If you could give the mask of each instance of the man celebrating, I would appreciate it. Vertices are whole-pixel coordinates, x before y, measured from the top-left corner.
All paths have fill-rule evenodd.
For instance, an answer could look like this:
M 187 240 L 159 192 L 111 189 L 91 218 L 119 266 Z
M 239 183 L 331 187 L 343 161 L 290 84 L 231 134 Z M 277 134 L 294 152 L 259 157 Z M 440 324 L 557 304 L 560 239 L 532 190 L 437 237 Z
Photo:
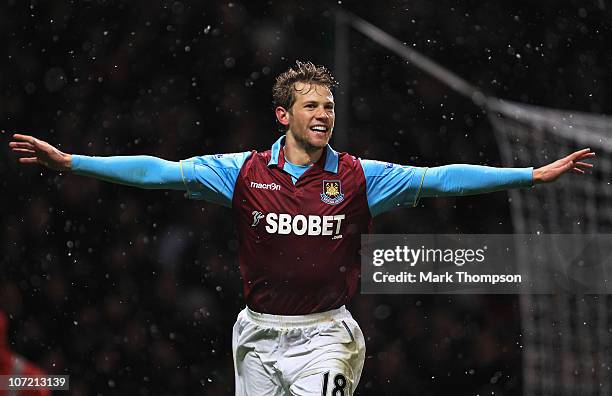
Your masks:
M 147 156 L 93 157 L 67 154 L 32 136 L 16 135 L 10 145 L 13 151 L 24 156 L 19 162 L 41 164 L 50 168 L 143 188 L 186 189 L 188 196 L 229 207 L 234 212 L 239 238 L 239 259 L 247 307 L 238 315 L 233 334 L 233 350 L 237 395 L 352 395 L 359 381 L 365 358 L 365 342 L 359 327 L 344 306 L 357 291 L 360 268 L 360 235 L 369 232 L 372 217 L 398 207 L 414 206 L 420 197 L 476 194 L 549 182 L 570 171 L 582 173 L 593 165 L 581 161 L 596 155 L 586 148 L 541 168 L 497 168 L 469 165 L 451 165 L 432 168 L 421 168 L 361 159 L 334 151 L 328 143 L 332 135 L 335 117 L 332 89 L 336 84 L 328 70 L 310 63 L 298 63 L 277 78 L 273 91 L 276 118 L 286 132 L 267 151 L 201 156 L 177 162 Z

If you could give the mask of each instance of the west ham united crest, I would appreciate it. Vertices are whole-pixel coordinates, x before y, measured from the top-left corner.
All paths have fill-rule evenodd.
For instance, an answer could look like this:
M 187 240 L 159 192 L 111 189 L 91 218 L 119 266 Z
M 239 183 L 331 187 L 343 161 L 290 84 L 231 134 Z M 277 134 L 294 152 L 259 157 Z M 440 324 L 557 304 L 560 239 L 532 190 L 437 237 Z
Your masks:
M 336 205 L 344 200 L 344 195 L 342 192 L 341 182 L 338 180 L 324 180 L 322 188 L 321 199 L 324 203 L 331 205 Z

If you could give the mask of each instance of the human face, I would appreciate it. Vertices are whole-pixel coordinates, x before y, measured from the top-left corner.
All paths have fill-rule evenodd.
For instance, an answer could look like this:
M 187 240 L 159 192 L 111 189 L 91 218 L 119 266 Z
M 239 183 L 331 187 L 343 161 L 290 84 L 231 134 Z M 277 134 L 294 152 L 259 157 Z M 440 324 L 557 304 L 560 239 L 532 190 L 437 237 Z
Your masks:
M 281 123 L 288 126 L 287 135 L 292 137 L 295 142 L 299 147 L 307 152 L 317 151 L 323 149 L 328 143 L 332 135 L 335 118 L 333 96 L 329 88 L 321 85 L 297 82 L 295 85 L 295 102 L 287 112 L 281 107 L 276 109 L 277 117 Z

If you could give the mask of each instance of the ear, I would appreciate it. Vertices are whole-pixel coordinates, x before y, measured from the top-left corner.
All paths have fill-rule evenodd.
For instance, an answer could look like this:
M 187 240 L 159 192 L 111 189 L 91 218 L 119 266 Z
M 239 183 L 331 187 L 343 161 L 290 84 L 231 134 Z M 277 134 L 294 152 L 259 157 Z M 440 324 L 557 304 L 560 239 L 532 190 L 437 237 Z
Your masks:
M 279 123 L 282 125 L 287 126 L 289 125 L 289 111 L 283 107 L 282 106 L 278 106 L 275 110 L 275 114 Z

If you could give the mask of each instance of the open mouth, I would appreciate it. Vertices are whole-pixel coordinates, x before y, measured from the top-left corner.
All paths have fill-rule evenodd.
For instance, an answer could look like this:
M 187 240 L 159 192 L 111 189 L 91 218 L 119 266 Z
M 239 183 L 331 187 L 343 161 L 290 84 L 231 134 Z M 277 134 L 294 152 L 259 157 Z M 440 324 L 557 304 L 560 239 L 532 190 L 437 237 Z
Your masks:
M 319 133 L 327 133 L 329 129 L 327 126 L 323 125 L 314 125 L 309 128 L 311 131 Z

